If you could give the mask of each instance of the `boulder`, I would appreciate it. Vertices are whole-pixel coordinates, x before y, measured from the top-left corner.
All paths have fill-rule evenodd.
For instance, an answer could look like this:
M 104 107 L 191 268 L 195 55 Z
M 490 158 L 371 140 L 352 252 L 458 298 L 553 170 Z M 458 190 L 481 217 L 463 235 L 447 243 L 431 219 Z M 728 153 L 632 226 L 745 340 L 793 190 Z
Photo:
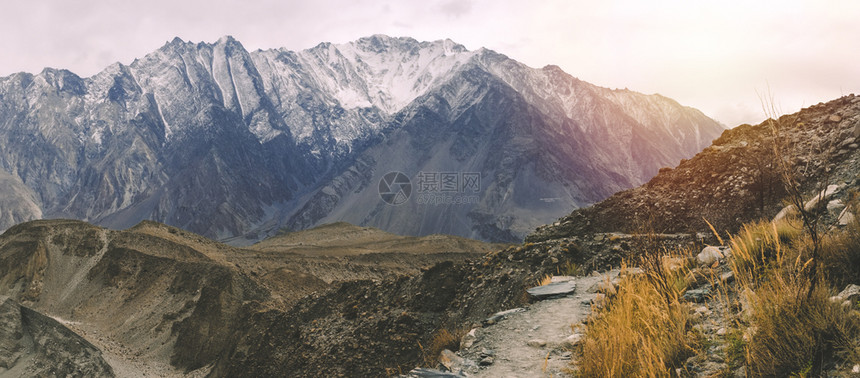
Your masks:
M 739 301 L 741 306 L 743 317 L 748 320 L 752 318 L 754 314 L 754 310 L 753 305 L 757 299 L 755 292 L 748 288 L 745 288 L 739 296 Z
M 607 279 L 599 282 L 592 287 L 592 291 L 607 296 L 614 296 L 617 292 L 616 285 Z
M 708 282 L 708 277 L 703 273 L 701 269 L 695 268 L 687 273 L 684 278 L 686 287 L 697 287 L 704 284 Z
M 460 345 L 460 349 L 466 349 L 472 346 L 477 339 L 476 333 L 477 329 L 477 328 L 473 328 L 465 335 L 461 338 Z
M 829 201 L 827 205 L 827 210 L 830 211 L 836 211 L 845 208 L 845 204 L 841 200 L 837 199 L 835 200 Z
M 837 219 L 838 224 L 844 226 L 850 224 L 854 219 L 854 215 L 847 207 L 842 210 L 842 211 L 838 217 L 838 221 Z
M 780 210 L 777 214 L 773 219 L 774 222 L 784 219 L 784 218 L 796 215 L 797 211 L 795 207 L 793 205 L 789 205 Z
M 839 185 L 831 184 L 808 201 L 804 205 L 804 210 L 809 211 L 813 211 L 819 205 L 820 201 L 824 201 L 828 200 L 831 196 L 839 191 L 840 187 Z
M 563 281 L 548 284 L 546 285 L 534 287 L 527 289 L 527 293 L 532 297 L 539 300 L 557 297 L 560 297 L 572 294 L 576 288 L 576 283 L 572 281 Z
M 576 346 L 582 342 L 584 338 L 584 335 L 580 333 L 575 333 L 565 338 L 562 343 L 564 347 L 571 348 L 575 347 Z
M 720 249 L 714 246 L 707 246 L 697 255 L 696 259 L 699 265 L 704 266 L 711 266 L 716 262 L 724 257 L 724 256 Z
M 472 372 L 477 371 L 477 364 L 473 361 L 459 356 L 447 349 L 444 349 L 440 354 L 439 359 L 439 363 L 451 372 L 458 373 L 464 376 L 463 372 Z
M 528 346 L 536 348 L 542 348 L 546 346 L 547 344 L 548 343 L 544 340 L 540 339 L 533 339 L 527 342 Z

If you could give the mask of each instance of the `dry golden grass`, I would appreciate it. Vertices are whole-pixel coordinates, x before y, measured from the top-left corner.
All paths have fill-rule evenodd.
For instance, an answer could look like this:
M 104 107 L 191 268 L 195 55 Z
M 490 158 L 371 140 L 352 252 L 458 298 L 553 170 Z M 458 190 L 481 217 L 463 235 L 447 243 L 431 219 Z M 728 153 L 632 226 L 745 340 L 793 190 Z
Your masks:
M 547 274 L 538 280 L 536 286 L 544 286 L 549 284 L 553 282 L 552 281 L 553 275 L 549 274 Z
M 823 276 L 808 273 L 810 261 L 807 252 L 810 248 L 808 237 L 790 220 L 781 222 L 759 222 L 746 225 L 739 233 L 731 238 L 732 254 L 730 265 L 737 280 L 738 301 L 746 302 L 745 314 L 738 322 L 738 333 L 747 336 L 730 338 L 731 347 L 741 355 L 740 361 L 752 376 L 816 376 L 822 374 L 826 364 L 836 359 L 856 364 L 860 355 L 860 314 L 831 301 L 829 297 L 838 289 L 829 285 Z M 860 234 L 855 223 L 841 234 L 824 240 L 821 266 L 834 267 L 845 262 L 860 261 Z M 819 280 L 811 292 L 812 280 Z M 730 296 L 724 292 L 723 301 Z
M 811 242 L 796 220 L 786 220 L 779 222 L 755 222 L 748 224 L 728 241 L 733 250 L 729 263 L 736 281 L 733 286 L 719 284 L 716 274 L 711 271 L 709 281 L 715 289 L 714 294 L 723 304 L 731 327 L 725 337 L 704 341 L 691 330 L 687 306 L 677 300 L 686 287 L 676 281 L 690 269 L 665 269 L 673 273 L 660 278 L 646 274 L 627 278 L 605 308 L 596 309 L 589 321 L 576 372 L 582 376 L 671 376 L 684 359 L 693 354 L 700 343 L 725 343 L 726 357 L 730 369 L 745 365 L 750 376 L 819 376 L 835 364 L 850 366 L 860 362 L 860 312 L 828 299 L 848 283 L 857 283 L 860 278 L 860 226 L 856 222 L 840 232 L 824 239 L 819 263 L 829 274 L 813 274 L 810 265 Z
M 730 244 L 732 253 L 731 267 L 736 278 L 743 284 L 747 286 L 763 278 L 772 268 L 786 264 L 788 258 L 792 257 L 796 260 L 800 255 L 790 248 L 791 244 L 797 241 L 801 233 L 799 226 L 791 219 L 778 222 L 772 222 L 764 221 L 747 224 L 735 235 L 731 237 Z
M 677 366 L 694 351 L 694 339 L 689 332 L 688 308 L 677 300 L 678 292 L 673 290 L 674 301 L 667 303 L 665 294 L 658 290 L 651 280 L 640 276 L 629 278 L 623 282 L 617 295 L 604 309 L 596 310 L 589 320 L 584 341 L 582 345 L 582 356 L 578 363 L 578 374 L 584 377 L 617 377 L 640 376 L 656 377 L 669 376 L 673 368 Z
M 829 291 L 824 284 L 817 285 L 811 297 L 807 295 L 810 282 L 802 276 L 790 280 L 780 275 L 775 275 L 772 279 L 760 285 L 751 304 L 752 312 L 747 335 L 745 354 L 749 373 L 754 376 L 821 376 L 824 363 L 835 355 L 856 352 L 857 337 L 860 336 L 860 315 L 829 300 Z
M 434 334 L 426 348 L 421 347 L 424 354 L 425 366 L 434 367 L 438 361 L 439 356 L 443 349 L 447 349 L 453 351 L 459 350 L 461 338 L 468 333 L 469 329 L 464 328 L 451 331 L 443 328 L 439 330 Z

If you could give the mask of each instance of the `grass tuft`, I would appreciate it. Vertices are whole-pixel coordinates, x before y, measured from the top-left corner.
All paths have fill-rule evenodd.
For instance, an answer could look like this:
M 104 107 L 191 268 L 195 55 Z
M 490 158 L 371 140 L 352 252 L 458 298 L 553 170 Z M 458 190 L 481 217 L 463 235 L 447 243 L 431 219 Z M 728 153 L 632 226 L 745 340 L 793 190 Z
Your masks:
M 582 356 L 578 364 L 578 373 L 583 377 L 600 376 L 668 376 L 672 368 L 679 366 L 685 358 L 693 354 L 696 340 L 689 331 L 688 307 L 677 300 L 678 292 L 674 293 L 674 300 L 667 303 L 665 296 L 652 281 L 644 277 L 630 277 L 622 284 L 617 296 L 603 310 L 596 310 L 589 320 L 582 348 Z
M 782 275 L 778 275 L 760 286 L 751 304 L 752 310 L 751 326 L 754 332 L 749 332 L 750 336 L 746 346 L 747 365 L 753 376 L 789 376 L 794 375 L 807 376 L 811 372 L 817 375 L 822 373 L 826 362 L 837 353 L 850 353 L 860 332 L 860 317 L 857 313 L 841 307 L 839 303 L 831 302 L 826 285 L 816 285 L 811 296 L 807 295 L 810 282 L 804 279 L 785 279 Z
M 458 351 L 460 346 L 460 341 L 470 330 L 466 328 L 456 329 L 453 331 L 444 328 L 438 330 L 431 339 L 426 349 L 422 347 L 424 358 L 425 366 L 430 367 L 436 367 L 440 353 L 445 349 L 453 351 Z

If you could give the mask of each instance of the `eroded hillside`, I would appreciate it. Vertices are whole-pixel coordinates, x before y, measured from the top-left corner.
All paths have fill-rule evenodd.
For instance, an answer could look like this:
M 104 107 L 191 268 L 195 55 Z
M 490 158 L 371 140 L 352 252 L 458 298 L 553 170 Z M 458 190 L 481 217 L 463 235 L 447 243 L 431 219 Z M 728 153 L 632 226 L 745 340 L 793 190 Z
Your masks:
M 364 247 L 365 253 L 350 256 L 304 255 L 281 251 L 260 251 L 237 249 L 188 232 L 153 222 L 146 222 L 126 231 L 108 230 L 77 221 L 49 220 L 30 222 L 13 227 L 0 237 L 0 293 L 59 322 L 69 335 L 77 334 L 97 352 L 103 353 L 105 362 L 120 376 L 206 375 L 214 363 L 235 352 L 237 342 L 246 337 L 256 318 L 268 313 L 285 314 L 304 297 L 315 292 L 325 292 L 337 281 L 367 280 L 372 282 L 415 273 L 440 261 L 459 261 L 479 255 L 490 247 L 478 242 L 465 244 L 440 237 L 438 243 L 422 241 L 413 246 L 401 240 L 400 245 L 414 253 L 400 253 L 394 248 L 377 255 L 370 247 Z M 358 249 L 362 243 L 352 243 Z

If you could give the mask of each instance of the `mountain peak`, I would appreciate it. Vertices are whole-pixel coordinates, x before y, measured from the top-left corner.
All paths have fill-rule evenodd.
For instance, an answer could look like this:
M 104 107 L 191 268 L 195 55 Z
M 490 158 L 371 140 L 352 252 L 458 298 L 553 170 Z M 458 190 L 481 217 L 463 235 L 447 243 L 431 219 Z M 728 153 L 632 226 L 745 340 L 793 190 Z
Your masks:
M 416 47 L 420 44 L 417 40 L 407 37 L 392 37 L 382 34 L 375 34 L 368 37 L 363 37 L 355 41 L 353 44 L 362 50 L 377 53 L 383 53 L 394 47 L 401 48 L 412 48 Z
M 224 35 L 217 40 L 216 44 L 223 44 L 238 43 L 238 41 L 231 35 Z

